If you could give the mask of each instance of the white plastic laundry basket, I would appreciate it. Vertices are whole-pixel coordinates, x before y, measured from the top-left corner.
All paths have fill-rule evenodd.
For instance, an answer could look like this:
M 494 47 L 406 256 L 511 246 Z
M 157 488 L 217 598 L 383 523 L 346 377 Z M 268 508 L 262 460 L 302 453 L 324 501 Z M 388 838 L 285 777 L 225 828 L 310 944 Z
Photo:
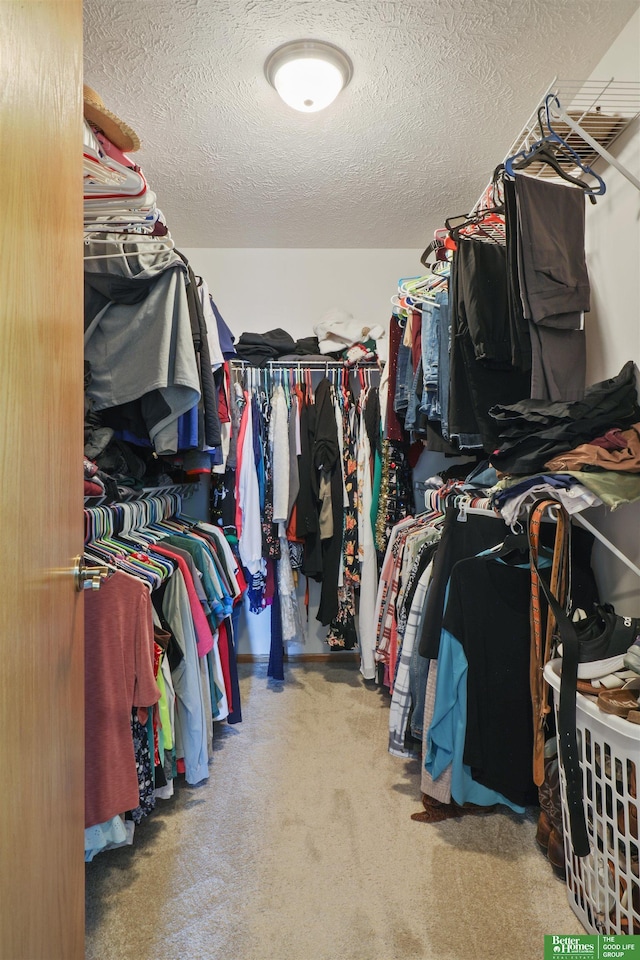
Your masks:
M 638 769 L 640 765 L 640 726 L 600 710 L 594 699 L 577 693 L 576 698 L 576 720 L 586 818 L 591 847 L 591 853 L 585 858 L 576 858 L 571 850 L 565 779 L 561 766 L 560 780 L 565 851 L 567 892 L 570 905 L 588 932 L 610 935 L 640 934 L 640 897 L 638 825 Z M 545 666 L 544 675 L 553 690 L 556 722 L 559 702 L 561 659 L 555 659 Z

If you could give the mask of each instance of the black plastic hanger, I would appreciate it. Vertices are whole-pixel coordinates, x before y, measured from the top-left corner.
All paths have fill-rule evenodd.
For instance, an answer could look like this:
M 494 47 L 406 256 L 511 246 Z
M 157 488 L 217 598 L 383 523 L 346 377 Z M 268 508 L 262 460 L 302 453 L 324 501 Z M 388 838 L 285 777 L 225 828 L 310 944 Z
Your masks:
M 509 534 L 497 550 L 489 555 L 493 558 L 499 558 L 509 562 L 516 560 L 528 560 L 530 547 L 527 533 L 518 533 L 516 534 Z
M 501 216 L 505 213 L 504 201 L 496 201 L 496 197 L 499 197 L 498 188 L 505 171 L 504 164 L 499 164 L 493 171 L 490 185 L 492 189 L 492 201 L 491 205 L 483 207 L 469 214 L 463 214 L 445 219 L 445 225 L 453 240 L 458 242 L 461 231 L 471 226 L 482 228 L 484 222 L 490 215 Z M 490 223 L 484 232 L 488 239 L 492 239 Z
M 592 203 L 596 203 L 595 197 L 605 193 L 606 186 L 602 178 L 589 167 L 584 165 L 580 157 L 552 127 L 549 122 L 549 100 L 558 98 L 546 97 L 545 106 L 538 109 L 538 124 L 542 137 L 529 148 L 522 150 L 505 160 L 504 167 L 508 175 L 514 177 L 514 171 L 525 169 L 535 162 L 545 163 L 555 171 L 560 178 L 584 190 Z M 596 179 L 597 186 L 570 174 L 563 166 L 563 163 L 579 168 L 587 175 Z M 545 132 L 541 113 L 546 109 L 548 132 Z

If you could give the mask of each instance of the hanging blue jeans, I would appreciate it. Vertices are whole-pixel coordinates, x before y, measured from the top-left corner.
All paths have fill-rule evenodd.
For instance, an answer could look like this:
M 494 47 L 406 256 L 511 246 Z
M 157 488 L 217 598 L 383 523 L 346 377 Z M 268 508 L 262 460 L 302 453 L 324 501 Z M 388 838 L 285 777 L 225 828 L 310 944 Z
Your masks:
M 422 370 L 422 360 L 420 359 L 412 381 L 407 410 L 405 418 L 405 430 L 410 431 L 415 429 L 416 424 L 421 401 L 423 375 Z
M 410 387 L 413 374 L 411 363 L 411 349 L 406 347 L 401 341 L 398 352 L 395 395 L 394 396 L 393 407 L 396 413 L 403 417 L 407 409 L 409 398 Z
M 421 410 L 431 420 L 439 420 L 441 416 L 438 392 L 439 378 L 440 340 L 439 335 L 440 307 L 436 302 L 426 301 L 422 305 L 422 354 L 423 376 L 423 393 L 421 405 Z

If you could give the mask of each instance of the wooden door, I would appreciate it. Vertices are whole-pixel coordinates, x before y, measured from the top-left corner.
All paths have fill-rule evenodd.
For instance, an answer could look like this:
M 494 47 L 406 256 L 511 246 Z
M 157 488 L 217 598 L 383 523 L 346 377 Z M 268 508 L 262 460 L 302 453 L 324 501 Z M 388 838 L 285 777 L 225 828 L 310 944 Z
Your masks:
M 73 590 L 72 559 L 82 550 L 82 197 L 81 193 L 82 109 L 81 102 L 82 0 L 0 0 L 0 736 L 0 960 L 76 960 L 84 956 L 83 775 L 83 648 L 82 597 Z

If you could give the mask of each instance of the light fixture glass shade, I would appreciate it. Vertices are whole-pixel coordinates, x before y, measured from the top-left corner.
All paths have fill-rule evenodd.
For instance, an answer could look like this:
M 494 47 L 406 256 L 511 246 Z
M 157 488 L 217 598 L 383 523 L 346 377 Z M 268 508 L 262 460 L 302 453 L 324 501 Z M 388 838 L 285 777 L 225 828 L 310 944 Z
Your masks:
M 352 76 L 352 64 L 348 57 L 338 48 L 330 44 L 318 41 L 305 40 L 288 43 L 278 48 L 270 55 L 265 64 L 265 74 L 284 102 L 293 108 L 302 112 L 317 112 L 332 103 Z

